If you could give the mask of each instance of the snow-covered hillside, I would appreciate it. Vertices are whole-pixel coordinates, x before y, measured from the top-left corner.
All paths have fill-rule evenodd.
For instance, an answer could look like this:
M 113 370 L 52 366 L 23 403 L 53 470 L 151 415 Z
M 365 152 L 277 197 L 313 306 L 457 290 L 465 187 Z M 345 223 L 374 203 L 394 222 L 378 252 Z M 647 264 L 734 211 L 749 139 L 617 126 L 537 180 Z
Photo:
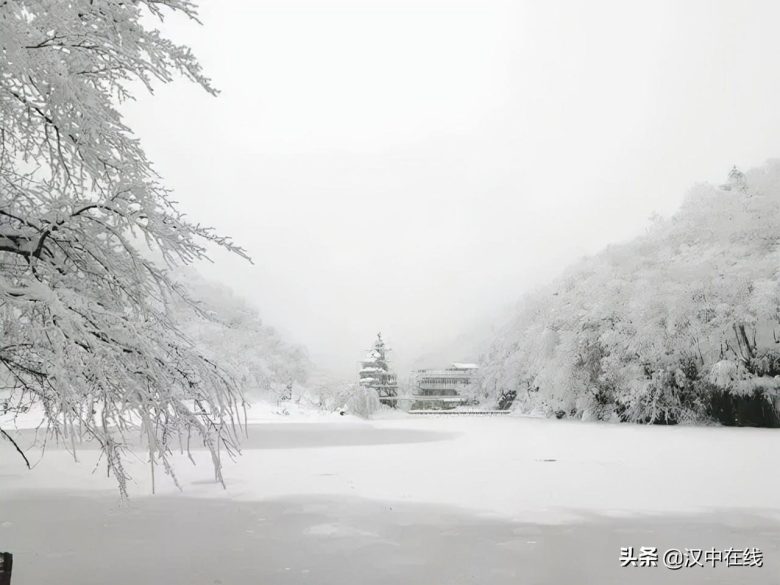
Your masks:
M 646 234 L 626 244 L 612 246 L 596 256 L 584 259 L 553 283 L 523 299 L 513 320 L 499 335 L 486 357 L 484 389 L 495 399 L 504 394 L 517 394 L 514 407 L 557 414 L 648 422 L 719 421 L 725 424 L 778 425 L 777 415 L 772 403 L 780 386 L 780 234 L 780 162 L 774 161 L 743 174 L 735 169 L 724 186 L 698 185 L 689 193 L 680 210 L 671 219 L 658 219 Z
M 193 302 L 188 302 L 181 298 L 177 300 L 172 308 L 173 318 L 191 340 L 216 363 L 233 374 L 246 397 L 250 399 L 270 399 L 287 398 L 300 385 L 306 382 L 312 367 L 304 347 L 286 342 L 274 328 L 264 323 L 257 310 L 246 300 L 237 295 L 229 287 L 205 279 L 192 269 L 179 269 L 176 279 Z

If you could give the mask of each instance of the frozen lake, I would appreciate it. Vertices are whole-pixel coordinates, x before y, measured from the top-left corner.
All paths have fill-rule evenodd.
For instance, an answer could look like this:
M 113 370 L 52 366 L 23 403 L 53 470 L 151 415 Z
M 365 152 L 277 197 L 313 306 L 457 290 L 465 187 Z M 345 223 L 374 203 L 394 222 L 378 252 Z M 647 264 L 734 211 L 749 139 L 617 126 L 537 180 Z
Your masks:
M 183 494 L 158 477 L 158 495 L 150 496 L 148 466 L 141 457 L 129 465 L 135 480 L 130 503 L 121 504 L 111 479 L 100 468 L 93 474 L 96 452 L 81 450 L 78 465 L 63 450 L 49 447 L 43 460 L 29 473 L 6 444 L 0 444 L 0 548 L 15 552 L 14 585 L 57 581 L 76 584 L 315 584 L 418 583 L 427 585 L 461 583 L 772 583 L 780 571 L 780 484 L 775 461 L 780 435 L 770 430 L 609 425 L 517 418 L 415 418 L 371 421 L 323 417 L 303 422 L 253 424 L 241 458 L 225 467 L 227 490 L 213 483 L 205 452 L 198 467 L 179 461 Z M 764 567 L 695 567 L 672 571 L 663 567 L 620 567 L 619 552 L 624 546 L 715 549 L 758 547 L 764 552 Z M 725 445 L 740 458 L 721 457 Z

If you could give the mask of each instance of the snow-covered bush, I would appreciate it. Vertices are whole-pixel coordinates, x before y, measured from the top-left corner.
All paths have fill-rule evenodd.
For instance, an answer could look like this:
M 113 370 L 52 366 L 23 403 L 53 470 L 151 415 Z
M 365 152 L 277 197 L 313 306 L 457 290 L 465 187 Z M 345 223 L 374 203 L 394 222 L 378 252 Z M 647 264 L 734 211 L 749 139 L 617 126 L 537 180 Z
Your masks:
M 483 386 L 497 401 L 503 392 L 516 392 L 515 408 L 576 417 L 587 411 L 589 417 L 630 421 L 671 423 L 712 419 L 729 424 L 745 424 L 745 417 L 729 421 L 728 408 L 714 408 L 712 401 L 722 401 L 723 392 L 735 403 L 760 400 L 769 407 L 780 387 L 780 230 L 780 162 L 774 161 L 746 174 L 734 170 L 727 185 L 697 185 L 687 196 L 680 210 L 668 220 L 657 220 L 647 234 L 627 244 L 611 246 L 596 256 L 584 259 L 550 285 L 523 299 L 512 322 L 500 333 L 484 359 Z M 774 424 L 773 408 L 768 408 L 764 419 L 751 418 L 751 424 Z
M 346 408 L 350 401 L 354 387 L 340 379 L 334 379 L 319 372 L 316 377 L 309 382 L 301 391 L 298 401 L 305 406 L 329 412 L 339 412 Z
M 381 405 L 377 392 L 372 388 L 366 387 L 359 385 L 355 385 L 349 397 L 347 404 L 347 411 L 357 416 L 364 418 L 368 418 L 379 410 Z

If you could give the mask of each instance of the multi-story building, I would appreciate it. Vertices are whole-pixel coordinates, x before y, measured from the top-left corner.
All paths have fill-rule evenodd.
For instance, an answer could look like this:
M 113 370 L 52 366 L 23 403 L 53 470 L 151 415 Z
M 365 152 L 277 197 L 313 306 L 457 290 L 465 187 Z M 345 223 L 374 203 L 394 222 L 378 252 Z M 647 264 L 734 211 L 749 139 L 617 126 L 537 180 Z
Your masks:
M 428 410 L 449 409 L 468 402 L 470 398 L 463 394 L 475 380 L 478 372 L 478 365 L 470 363 L 453 363 L 449 368 L 441 369 L 424 369 L 414 372 L 412 378 L 412 386 L 413 398 L 412 409 Z

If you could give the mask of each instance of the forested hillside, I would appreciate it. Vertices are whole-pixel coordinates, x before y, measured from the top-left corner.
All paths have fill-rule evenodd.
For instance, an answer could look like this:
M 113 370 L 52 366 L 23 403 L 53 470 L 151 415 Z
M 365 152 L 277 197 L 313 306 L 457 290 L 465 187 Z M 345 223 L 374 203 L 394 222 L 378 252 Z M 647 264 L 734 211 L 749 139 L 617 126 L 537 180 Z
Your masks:
M 312 365 L 304 348 L 287 342 L 271 327 L 263 322 L 257 310 L 226 286 L 207 280 L 191 269 L 177 270 L 176 279 L 189 299 L 179 298 L 172 309 L 175 322 L 201 351 L 233 375 L 243 394 L 250 400 L 254 398 L 276 399 L 288 397 L 294 386 L 306 382 Z
M 499 334 L 485 358 L 484 393 L 493 400 L 505 403 L 514 396 L 514 409 L 541 410 L 549 415 L 660 423 L 717 421 L 726 424 L 778 426 L 778 417 L 773 404 L 780 385 L 780 160 L 744 173 L 734 169 L 723 186 L 700 184 L 691 190 L 678 212 L 668 219 L 657 219 L 645 235 L 582 260 L 550 285 L 523 298 L 513 319 Z

